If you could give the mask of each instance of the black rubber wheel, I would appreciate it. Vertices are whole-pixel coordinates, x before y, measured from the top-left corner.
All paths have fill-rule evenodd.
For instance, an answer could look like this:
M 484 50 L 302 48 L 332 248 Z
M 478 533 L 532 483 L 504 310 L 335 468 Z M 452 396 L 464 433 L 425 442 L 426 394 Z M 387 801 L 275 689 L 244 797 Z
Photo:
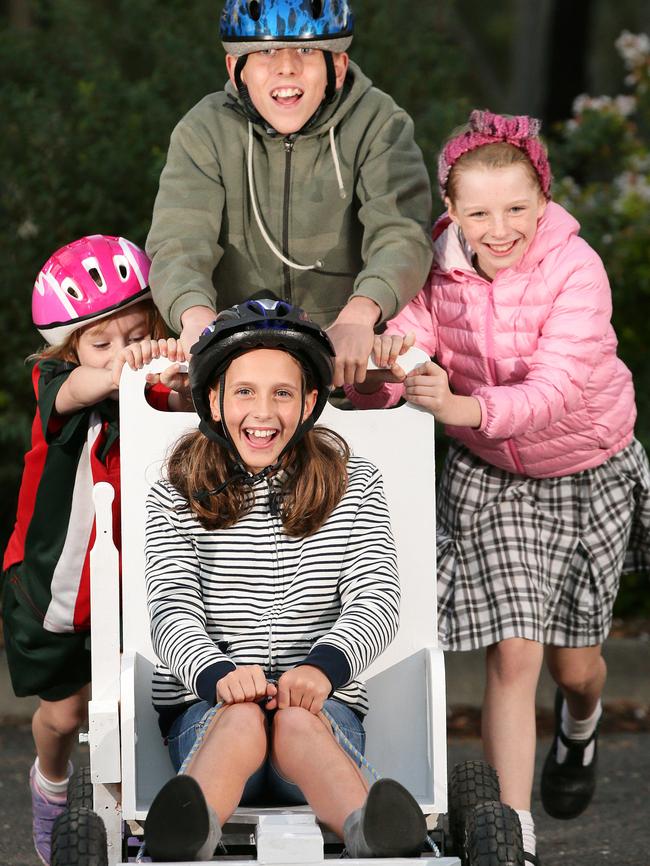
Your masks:
M 52 845 L 51 866 L 108 866 L 107 841 L 105 827 L 100 817 L 93 811 L 82 807 L 66 811 L 55 820 L 52 835 Z
M 501 802 L 489 802 L 478 805 L 469 813 L 466 824 L 463 863 L 467 866 L 525 866 L 523 846 L 519 818 L 512 808 Z
M 75 771 L 68 788 L 67 800 L 67 804 L 69 811 L 77 808 L 93 809 L 93 786 L 91 780 L 90 767 L 84 766 Z
M 483 761 L 468 761 L 455 765 L 450 775 L 448 790 L 448 819 L 452 850 L 461 857 L 465 835 L 465 830 L 467 818 L 476 805 L 487 802 L 500 801 L 500 787 L 497 773 L 491 765 Z

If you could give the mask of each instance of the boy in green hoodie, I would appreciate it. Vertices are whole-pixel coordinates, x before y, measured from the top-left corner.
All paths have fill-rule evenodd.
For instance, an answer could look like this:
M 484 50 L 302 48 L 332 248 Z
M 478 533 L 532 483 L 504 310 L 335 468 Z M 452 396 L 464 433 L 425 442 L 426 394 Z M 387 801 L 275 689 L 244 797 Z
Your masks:
M 254 292 L 272 287 L 327 329 L 337 351 L 335 385 L 363 382 L 375 326 L 396 314 L 422 288 L 432 261 L 430 234 L 431 201 L 430 184 L 409 116 L 366 78 L 345 52 L 352 40 L 353 16 L 347 0 L 227 0 L 220 21 L 229 79 L 225 90 L 205 96 L 179 123 L 172 134 L 166 165 L 162 173 L 146 250 L 152 258 L 151 287 L 157 305 L 188 351 L 217 311 L 243 301 Z

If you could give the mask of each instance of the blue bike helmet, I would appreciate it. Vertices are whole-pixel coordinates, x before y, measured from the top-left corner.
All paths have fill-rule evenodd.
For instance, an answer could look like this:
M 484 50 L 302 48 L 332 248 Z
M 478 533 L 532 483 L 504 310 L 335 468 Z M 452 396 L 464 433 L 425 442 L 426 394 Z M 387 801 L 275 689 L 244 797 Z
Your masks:
M 290 48 L 301 42 L 308 42 L 311 47 L 336 53 L 346 51 L 351 43 L 353 35 L 354 17 L 348 0 L 227 0 L 223 9 L 220 22 L 220 35 L 225 51 L 232 55 L 241 56 L 268 48 Z

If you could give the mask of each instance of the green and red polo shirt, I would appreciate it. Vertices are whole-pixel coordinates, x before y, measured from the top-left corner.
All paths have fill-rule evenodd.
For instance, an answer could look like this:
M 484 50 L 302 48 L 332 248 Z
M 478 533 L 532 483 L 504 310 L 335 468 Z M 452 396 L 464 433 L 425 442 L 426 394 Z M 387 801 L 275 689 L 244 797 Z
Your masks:
M 77 365 L 52 359 L 38 361 L 32 373 L 37 409 L 32 428 L 31 448 L 26 456 L 18 502 L 16 524 L 4 555 L 3 570 L 16 565 L 12 579 L 17 600 L 37 618 L 48 631 L 65 633 L 88 630 L 90 626 L 90 588 L 89 555 L 95 540 L 95 519 L 92 492 L 95 483 L 106 481 L 113 485 L 116 494 L 113 503 L 113 530 L 116 547 L 120 549 L 120 489 L 118 403 L 110 398 L 70 415 L 59 415 L 54 408 L 58 391 Z M 161 385 L 148 390 L 147 399 L 157 409 L 168 410 L 169 391 Z

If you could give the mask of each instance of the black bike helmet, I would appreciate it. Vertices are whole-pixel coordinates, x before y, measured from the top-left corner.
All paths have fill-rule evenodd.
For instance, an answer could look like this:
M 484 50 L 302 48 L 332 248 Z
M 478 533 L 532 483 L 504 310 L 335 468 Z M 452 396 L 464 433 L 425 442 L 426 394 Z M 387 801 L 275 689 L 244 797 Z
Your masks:
M 283 456 L 313 425 L 324 409 L 332 383 L 334 350 L 328 335 L 301 309 L 277 298 L 252 299 L 227 309 L 218 315 L 214 323 L 206 329 L 191 350 L 189 373 L 192 401 L 201 420 L 199 428 L 204 435 L 228 449 L 235 459 L 236 475 L 232 480 L 246 476 L 249 483 L 265 477 L 277 468 Z M 213 420 L 207 392 L 219 379 L 221 414 L 223 418 L 223 396 L 226 370 L 231 362 L 244 352 L 259 348 L 281 349 L 291 354 L 310 374 L 318 393 L 314 408 L 309 418 L 301 422 L 274 464 L 253 476 L 245 472 L 239 455 L 225 424 L 216 424 Z M 301 396 L 304 404 L 305 394 Z
M 323 411 L 332 384 L 334 349 L 328 336 L 302 309 L 282 300 L 265 298 L 251 300 L 227 309 L 220 313 L 213 324 L 206 329 L 191 350 L 192 357 L 189 368 L 191 392 L 195 408 L 202 420 L 212 421 L 208 395 L 208 390 L 237 355 L 254 348 L 276 348 L 288 351 L 310 372 L 318 392 L 318 398 L 311 416 L 315 421 Z

